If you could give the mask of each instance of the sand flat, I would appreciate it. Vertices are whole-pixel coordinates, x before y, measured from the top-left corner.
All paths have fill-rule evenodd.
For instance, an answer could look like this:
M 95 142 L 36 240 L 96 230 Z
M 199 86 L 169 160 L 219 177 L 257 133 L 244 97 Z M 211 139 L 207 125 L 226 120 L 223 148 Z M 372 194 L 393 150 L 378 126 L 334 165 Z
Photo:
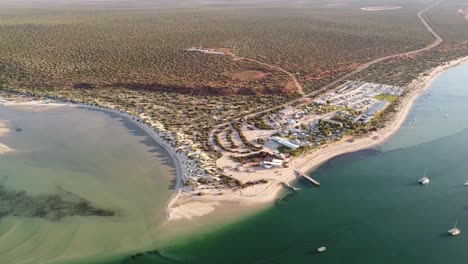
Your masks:
M 400 9 L 403 7 L 399 6 L 375 6 L 373 7 L 362 7 L 361 10 L 368 11 L 376 11 L 393 10 Z

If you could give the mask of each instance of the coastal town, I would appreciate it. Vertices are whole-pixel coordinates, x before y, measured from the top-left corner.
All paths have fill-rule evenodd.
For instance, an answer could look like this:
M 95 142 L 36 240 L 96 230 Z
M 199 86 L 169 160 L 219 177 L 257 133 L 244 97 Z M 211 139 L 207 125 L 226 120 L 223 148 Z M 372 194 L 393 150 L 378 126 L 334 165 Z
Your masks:
M 213 134 L 212 143 L 222 153 L 222 157 L 217 160 L 217 164 L 223 171 L 219 174 L 231 177 L 240 183 L 240 189 L 253 185 L 265 183 L 269 180 L 277 181 L 286 184 L 280 177 L 272 177 L 267 175 L 276 175 L 267 172 L 274 171 L 279 175 L 299 172 L 291 166 L 291 161 L 334 142 L 338 142 L 344 138 L 353 136 L 357 137 L 366 135 L 369 130 L 376 129 L 372 123 L 376 118 L 380 114 L 398 99 L 405 91 L 404 87 L 398 87 L 378 84 L 349 81 L 309 102 L 256 116 L 241 119 L 219 129 Z M 184 192 L 196 192 L 201 196 L 204 192 L 219 188 L 218 184 L 223 176 L 192 174 L 185 175 L 185 183 Z
M 179 131 L 171 131 L 145 113 L 137 113 L 119 106 L 103 102 L 89 103 L 71 98 L 49 95 L 42 97 L 43 103 L 48 104 L 57 102 L 98 109 L 119 114 L 139 125 L 170 153 L 175 161 L 178 172 L 180 192 L 202 196 L 206 193 L 215 192 L 221 193 L 226 189 L 241 189 L 277 180 L 270 177 L 264 177 L 263 171 L 282 169 L 291 172 L 290 161 L 294 158 L 313 151 L 333 142 L 339 141 L 348 135 L 363 135 L 376 116 L 393 103 L 403 94 L 405 88 L 378 84 L 349 81 L 316 98 L 298 105 L 285 107 L 279 110 L 247 118 L 240 118 L 215 131 L 210 139 L 213 149 L 219 153 L 214 157 L 204 151 L 194 139 Z M 3 89 L 3 97 L 18 102 L 29 102 L 31 95 Z M 278 182 L 287 183 L 287 179 Z
M 401 1 L 267 0 L 218 1 L 190 0 L 6 0 L 0 7 L 0 208 L 0 264 L 58 264 L 258 263 L 325 264 L 390 262 L 439 264 L 445 262 L 462 263 L 468 256 L 464 242 L 467 227 L 468 154 L 468 26 L 468 1 L 419 0 Z
M 433 43 L 421 49 L 382 57 L 363 64 L 344 75 L 307 92 L 298 80 L 300 72 L 290 72 L 283 69 L 254 59 L 236 56 L 233 48 L 218 48 L 206 46 L 188 46 L 179 50 L 185 53 L 193 53 L 194 57 L 204 56 L 221 59 L 225 56 L 230 56 L 233 63 L 242 60 L 263 71 L 252 71 L 262 77 L 271 76 L 267 71 L 280 71 L 292 93 L 286 96 L 272 94 L 240 96 L 194 96 L 164 92 L 158 93 L 143 89 L 106 88 L 98 89 L 87 83 L 78 83 L 74 89 L 51 90 L 47 89 L 14 88 L 2 84 L 0 91 L 7 104 L 12 101 L 16 103 L 28 103 L 32 100 L 41 104 L 60 103 L 67 105 L 91 108 L 113 113 L 131 121 L 145 131 L 159 144 L 164 147 L 174 161 L 176 171 L 175 192 L 168 205 L 168 219 L 190 218 L 194 210 L 183 210 L 193 201 L 242 201 L 256 203 L 272 201 L 282 189 L 280 185 L 295 190 L 290 184 L 294 179 L 305 176 L 308 170 L 337 155 L 373 146 L 383 142 L 400 127 L 415 98 L 426 88 L 435 75 L 451 65 L 459 63 L 466 58 L 460 58 L 434 68 L 429 67 L 412 81 L 399 86 L 388 85 L 396 82 L 378 79 L 364 82 L 358 74 L 384 60 L 416 54 L 437 46 L 443 41 L 427 24 L 420 15 L 435 4 L 419 11 L 418 17 L 435 38 Z M 228 76 L 231 72 L 225 72 L 223 76 Z
M 59 103 L 72 106 L 93 108 L 117 114 L 133 122 L 144 130 L 159 144 L 165 148 L 174 161 L 177 177 L 174 196 L 168 206 L 169 220 L 192 218 L 191 213 L 206 210 L 204 214 L 214 210 L 214 206 L 206 205 L 206 209 L 201 209 L 198 202 L 195 210 L 190 209 L 193 201 L 242 201 L 253 204 L 264 203 L 273 200 L 283 188 L 293 189 L 290 182 L 305 174 L 311 168 L 339 154 L 366 148 L 382 142 L 398 129 L 403 123 L 412 103 L 434 77 L 448 67 L 463 62 L 465 57 L 448 64 L 439 66 L 428 73 L 422 73 L 419 78 L 407 87 L 403 87 L 355 81 L 347 81 L 321 94 L 252 115 L 245 115 L 218 126 L 209 133 L 208 142 L 209 149 L 197 138 L 181 131 L 168 128 L 145 110 L 135 111 L 131 104 L 124 105 L 109 101 L 46 93 L 42 94 L 13 90 L 3 87 L 2 92 L 3 104 L 20 103 L 52 104 Z

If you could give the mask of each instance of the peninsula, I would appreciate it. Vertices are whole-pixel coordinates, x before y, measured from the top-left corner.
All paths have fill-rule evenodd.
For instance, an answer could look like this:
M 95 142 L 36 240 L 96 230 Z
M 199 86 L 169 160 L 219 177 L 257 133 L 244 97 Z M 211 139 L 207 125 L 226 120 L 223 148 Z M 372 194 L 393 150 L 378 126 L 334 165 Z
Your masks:
M 438 1 L 411 10 L 411 17 L 400 13 L 410 6 L 384 7 L 336 6 L 332 8 L 353 8 L 341 11 L 326 11 L 324 6 L 316 13 L 324 27 L 330 26 L 327 36 L 317 36 L 313 47 L 317 50 L 312 57 L 311 45 L 278 43 L 271 50 L 283 45 L 288 54 L 277 53 L 277 61 L 265 49 L 255 50 L 258 42 L 245 47 L 243 42 L 200 40 L 192 36 L 182 39 L 172 33 L 178 31 L 173 28 L 158 28 L 158 33 L 173 41 L 170 52 L 153 48 L 140 54 L 138 47 L 144 50 L 145 44 L 160 41 L 148 37 L 154 21 L 150 14 L 134 22 L 143 28 L 136 34 L 141 40 L 137 43 L 129 43 L 126 33 L 134 29 L 125 23 L 132 20 L 126 17 L 118 27 L 109 24 L 107 15 L 97 22 L 100 26 L 92 29 L 112 44 L 117 39 L 123 41 L 101 53 L 101 43 L 88 48 L 83 29 L 89 26 L 86 21 L 91 15 L 87 12 L 76 14 L 79 26 L 69 26 L 64 23 L 60 29 L 73 31 L 77 37 L 73 43 L 66 39 L 56 41 L 73 47 L 80 45 L 72 60 L 66 56 L 53 57 L 48 37 L 38 39 L 38 44 L 45 48 L 26 52 L 35 58 L 25 62 L 21 56 L 9 54 L 16 47 L 7 41 L 17 35 L 6 26 L 4 34 L 9 36 L 4 43 L 8 48 L 3 53 L 0 94 L 5 104 L 58 103 L 74 106 L 96 108 L 123 116 L 144 129 L 151 137 L 168 151 L 175 164 L 177 177 L 174 195 L 168 204 L 167 215 L 169 220 L 189 219 L 210 213 L 226 201 L 248 206 L 273 202 L 287 185 L 299 177 L 329 159 L 342 154 L 368 148 L 384 142 L 402 125 L 414 101 L 428 86 L 437 75 L 447 68 L 466 61 L 468 42 L 444 31 L 444 21 L 437 21 L 436 9 L 445 3 Z M 368 26 L 373 35 L 352 36 L 343 47 L 338 48 L 326 58 L 320 56 L 326 51 L 324 43 L 337 34 L 332 26 L 324 22 L 323 12 L 357 12 L 371 20 L 380 21 L 381 16 L 395 19 L 396 40 L 388 40 L 386 36 L 379 39 L 379 50 L 369 44 L 385 25 Z M 54 13 L 41 16 L 38 23 L 47 25 L 36 28 L 19 25 L 25 32 L 51 34 L 47 26 L 53 21 L 60 24 Z M 247 15 L 246 19 L 260 19 L 260 24 L 268 26 L 269 19 L 262 14 L 253 18 Z M 162 14 L 161 21 L 168 21 L 177 16 L 171 10 Z M 197 15 L 187 10 L 177 10 L 190 17 L 193 23 L 199 21 Z M 302 32 L 295 32 L 295 37 L 302 36 L 305 44 L 312 41 Z M 185 21 L 176 21 L 181 29 L 190 27 Z M 392 13 L 402 15 L 402 21 L 392 18 Z M 104 29 L 110 27 L 116 35 L 108 35 Z M 115 57 L 123 52 L 132 59 Z M 94 61 L 84 68 L 84 58 Z M 287 10 L 297 16 L 302 17 L 298 10 Z M 360 47 L 362 38 L 368 40 L 365 47 Z M 461 14 L 455 6 L 451 14 Z M 427 16 L 435 17 L 431 24 L 427 21 Z M 165 47 L 166 41 L 161 41 L 159 47 Z M 229 8 L 223 11 L 230 18 Z M 345 28 L 349 21 L 340 21 Z M 201 28 L 210 30 L 210 23 Z M 340 58 L 332 58 L 332 54 L 338 54 Z M 124 64 L 128 69 L 117 68 Z M 230 25 L 232 21 L 221 21 Z M 361 20 L 352 23 L 363 24 Z M 162 23 L 168 27 L 172 23 Z M 405 26 L 411 21 L 411 27 Z

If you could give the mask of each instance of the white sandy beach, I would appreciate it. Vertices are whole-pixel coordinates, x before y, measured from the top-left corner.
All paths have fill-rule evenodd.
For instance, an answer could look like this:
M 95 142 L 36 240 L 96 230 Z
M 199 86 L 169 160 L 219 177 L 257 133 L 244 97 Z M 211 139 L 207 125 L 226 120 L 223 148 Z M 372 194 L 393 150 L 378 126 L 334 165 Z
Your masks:
M 12 152 L 15 150 L 2 143 L 0 143 L 0 155 L 7 153 Z
M 376 6 L 374 7 L 362 7 L 361 10 L 368 11 L 378 11 L 393 10 L 400 9 L 403 7 L 399 6 Z
M 9 133 L 10 133 L 10 129 L 8 126 L 6 121 L 4 121 L 0 120 L 0 139 Z M 12 152 L 15 150 L 6 145 L 2 143 L 0 143 L 0 155 Z

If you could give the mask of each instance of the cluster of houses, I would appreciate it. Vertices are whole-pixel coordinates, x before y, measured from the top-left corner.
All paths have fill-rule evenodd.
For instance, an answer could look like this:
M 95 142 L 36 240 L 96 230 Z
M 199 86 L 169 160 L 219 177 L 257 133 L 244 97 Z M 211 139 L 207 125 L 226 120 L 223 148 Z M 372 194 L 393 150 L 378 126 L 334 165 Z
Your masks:
M 385 101 L 377 101 L 367 108 L 359 118 L 358 121 L 359 123 L 364 125 L 370 122 L 375 116 L 378 113 L 385 109 L 390 103 L 391 102 Z
M 269 153 L 270 155 L 263 159 L 263 161 L 259 165 L 267 169 L 277 168 L 281 168 L 285 166 L 289 161 L 290 159 L 289 155 L 282 153 L 277 150 L 273 150 L 273 152 Z
M 368 123 L 380 112 L 389 106 L 390 102 L 384 99 L 379 95 L 392 96 L 397 97 L 402 95 L 404 88 L 400 87 L 369 83 L 351 82 L 347 82 L 332 92 L 326 94 L 315 100 L 310 105 L 297 109 L 291 107 L 266 116 L 265 121 L 277 131 L 271 136 L 266 141 L 270 149 L 284 149 L 295 150 L 302 147 L 311 147 L 323 145 L 325 143 L 342 139 L 348 132 Z M 261 165 L 266 168 L 270 168 L 281 167 L 283 158 L 279 157 L 278 159 L 263 161 Z
M 339 87 L 336 91 L 328 93 L 313 101 L 317 104 L 322 105 L 333 105 L 357 110 L 364 111 L 370 108 L 375 109 L 380 107 L 383 105 L 381 104 L 374 105 L 382 100 L 377 99 L 378 95 L 397 96 L 401 96 L 404 91 L 404 87 L 392 86 L 379 84 L 369 83 L 352 82 L 350 81 Z
M 268 141 L 273 142 L 275 147 L 283 147 L 290 150 L 294 150 L 303 147 L 321 146 L 325 142 L 338 140 L 342 138 L 349 130 L 354 128 L 352 124 L 358 121 L 358 117 L 351 113 L 345 110 L 335 111 L 332 115 L 325 117 L 320 117 L 313 119 L 310 121 L 299 121 L 295 124 L 284 128 L 268 138 Z
M 281 110 L 274 114 L 269 115 L 266 120 L 272 128 L 276 129 L 280 129 L 284 127 L 296 126 L 301 123 L 306 119 L 311 118 L 315 113 L 311 111 L 311 107 L 307 106 L 303 108 L 305 109 L 300 110 L 289 108 Z
M 277 159 L 272 159 L 271 161 L 265 160 L 262 161 L 260 165 L 267 169 L 274 168 L 279 168 L 283 167 L 283 160 Z

